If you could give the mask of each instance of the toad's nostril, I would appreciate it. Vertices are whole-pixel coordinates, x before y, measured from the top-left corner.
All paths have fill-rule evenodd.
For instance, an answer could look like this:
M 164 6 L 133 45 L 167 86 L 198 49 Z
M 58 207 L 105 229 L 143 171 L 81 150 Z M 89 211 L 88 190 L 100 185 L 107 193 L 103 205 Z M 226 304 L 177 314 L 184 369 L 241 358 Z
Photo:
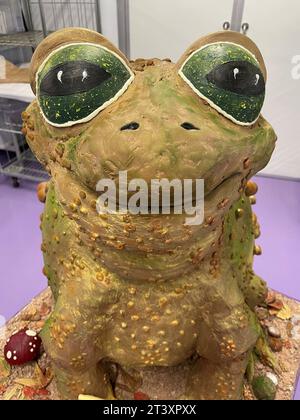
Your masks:
M 182 125 L 180 126 L 186 130 L 200 130 L 199 128 L 188 122 L 183 122 L 185 123 L 181 124 Z
M 127 124 L 122 127 L 121 126 L 121 131 L 130 130 L 137 130 L 139 128 L 139 124 L 136 122 L 132 122 L 128 124 Z

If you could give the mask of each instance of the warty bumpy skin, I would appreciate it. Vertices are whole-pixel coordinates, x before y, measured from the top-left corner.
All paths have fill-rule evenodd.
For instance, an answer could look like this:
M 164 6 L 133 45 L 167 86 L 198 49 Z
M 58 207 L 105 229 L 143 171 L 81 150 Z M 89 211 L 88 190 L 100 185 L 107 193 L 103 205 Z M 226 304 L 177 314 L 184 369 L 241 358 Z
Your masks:
M 241 46 L 255 55 L 265 78 L 265 67 L 258 49 L 246 36 L 231 32 L 222 32 L 200 39 L 186 52 L 178 63 L 158 59 L 130 62 L 102 36 L 87 30 L 74 28 L 63 30 L 49 36 L 37 49 L 32 60 L 32 86 L 36 92 L 36 75 L 40 66 L 51 53 L 61 47 L 76 42 L 97 44 L 115 52 L 132 70 L 135 78 L 123 94 L 89 121 L 65 127 L 57 127 L 46 121 L 41 112 L 39 101 L 35 100 L 23 115 L 25 135 L 32 150 L 51 175 L 41 225 L 43 237 L 44 270 L 55 299 L 55 308 L 42 333 L 44 346 L 53 363 L 61 398 L 72 399 L 83 393 L 107 399 L 113 397 L 113 385 L 109 365 L 114 362 L 125 369 L 158 366 L 173 366 L 194 358 L 183 399 L 241 399 L 246 366 L 260 333 L 260 326 L 253 309 L 266 298 L 266 284 L 253 271 L 253 255 L 262 252 L 254 241 L 259 235 L 259 226 L 251 207 L 256 191 L 255 184 L 247 181 L 269 162 L 277 138 L 272 128 L 261 115 L 252 125 L 240 125 L 223 115 L 195 92 L 178 73 L 183 64 L 191 54 L 207 44 L 225 42 Z M 185 215 L 98 215 L 96 208 L 96 183 L 102 178 L 115 179 L 120 170 L 127 170 L 129 179 L 142 178 L 149 182 L 154 178 L 205 179 L 205 222 L 199 226 L 185 226 Z M 133 130 L 120 130 L 127 124 L 137 122 L 140 128 Z M 199 129 L 187 130 L 181 126 L 187 122 Z

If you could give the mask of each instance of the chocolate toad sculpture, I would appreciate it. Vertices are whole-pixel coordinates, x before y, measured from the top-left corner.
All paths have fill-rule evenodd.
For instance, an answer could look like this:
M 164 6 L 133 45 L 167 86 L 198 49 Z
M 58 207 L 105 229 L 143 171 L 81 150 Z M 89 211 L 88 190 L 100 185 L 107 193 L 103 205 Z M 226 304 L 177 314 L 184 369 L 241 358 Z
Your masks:
M 89 394 L 105 398 L 111 398 L 113 389 L 109 374 L 109 363 L 116 363 L 124 368 L 171 367 L 192 359 L 183 399 L 241 399 L 245 372 L 249 358 L 260 334 L 260 327 L 253 309 L 266 298 L 266 285 L 253 271 L 253 254 L 260 254 L 260 248 L 253 242 L 259 235 L 259 227 L 250 205 L 257 188 L 248 180 L 267 164 L 274 148 L 276 137 L 272 128 L 260 114 L 265 94 L 266 69 L 260 52 L 252 41 L 239 33 L 219 32 L 200 39 L 187 50 L 177 64 L 155 59 L 129 62 L 122 53 L 100 34 L 83 29 L 74 28 L 59 31 L 46 38 L 35 52 L 31 65 L 32 87 L 37 97 L 24 114 L 24 131 L 33 152 L 51 174 L 42 224 L 45 271 L 55 299 L 55 310 L 41 333 L 45 348 L 52 361 L 62 398 L 77 398 L 79 394 Z M 141 178 L 150 183 L 151 179 L 205 179 L 205 222 L 198 226 L 186 226 L 184 214 L 158 215 L 99 215 L 96 209 L 96 183 L 103 178 L 115 179 L 124 170 L 128 170 L 128 179 Z

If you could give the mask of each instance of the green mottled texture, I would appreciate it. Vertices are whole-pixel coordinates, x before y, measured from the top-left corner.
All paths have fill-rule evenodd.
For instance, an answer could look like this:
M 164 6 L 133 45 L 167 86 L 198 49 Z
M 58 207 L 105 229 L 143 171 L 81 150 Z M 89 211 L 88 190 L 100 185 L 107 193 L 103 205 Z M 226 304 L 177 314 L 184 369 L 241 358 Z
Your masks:
M 253 309 L 259 304 L 263 303 L 265 299 L 267 289 L 266 284 L 260 277 L 256 276 L 252 269 L 253 263 L 253 249 L 254 233 L 255 227 L 252 220 L 252 211 L 247 197 L 243 197 L 234 204 L 225 221 L 225 236 L 230 240 L 230 256 L 236 275 L 239 279 L 239 285 L 245 296 L 247 304 Z M 241 210 L 243 211 L 243 216 L 237 221 L 237 212 Z
M 131 64 L 136 77 L 123 95 L 88 123 L 65 128 L 53 127 L 43 119 L 38 101 L 32 102 L 24 116 L 24 126 L 31 149 L 51 174 L 42 225 L 45 272 L 55 299 L 55 308 L 42 333 L 44 347 L 52 361 L 61 397 L 68 399 L 77 398 L 79 394 L 88 394 L 108 399 L 112 397 L 115 383 L 109 373 L 116 364 L 126 371 L 138 374 L 148 368 L 156 381 L 160 380 L 154 367 L 163 368 L 172 382 L 174 366 L 185 365 L 187 378 L 184 382 L 183 394 L 175 398 L 194 399 L 241 399 L 246 370 L 254 350 L 271 364 L 272 358 L 266 345 L 254 308 L 265 299 L 266 285 L 253 271 L 254 240 L 260 235 L 258 223 L 252 212 L 246 187 L 248 180 L 267 164 L 273 152 L 276 136 L 272 128 L 262 117 L 251 127 L 235 124 L 198 97 L 178 74 L 178 66 L 168 62 L 156 60 L 138 60 Z M 152 179 L 205 179 L 205 216 L 203 225 L 186 226 L 186 215 L 99 215 L 96 210 L 96 183 L 103 178 L 118 180 L 118 173 L 126 169 L 129 180 L 142 177 L 149 185 Z M 210 51 L 205 60 L 206 72 L 226 58 Z M 136 130 L 120 130 L 131 121 L 140 124 Z M 199 129 L 186 130 L 183 123 L 192 124 Z M 231 58 L 241 58 L 241 51 L 237 51 Z M 88 53 L 80 49 L 81 58 Z M 71 108 L 65 103 L 67 115 Z M 67 59 L 78 59 L 77 54 Z
M 254 394 L 258 400 L 264 400 L 266 401 L 275 400 L 276 394 L 276 387 L 272 380 L 265 376 L 261 376 L 254 378 L 254 379 L 252 383 L 252 387 Z
M 49 121 L 56 124 L 64 124 L 70 122 L 78 121 L 87 117 L 116 95 L 124 86 L 131 76 L 130 73 L 123 63 L 114 55 L 99 46 L 89 46 L 79 45 L 75 46 L 69 46 L 57 52 L 49 58 L 38 77 L 38 88 L 44 78 L 48 73 L 53 68 L 60 64 L 78 60 L 90 62 L 99 65 L 113 76 L 99 86 L 94 88 L 89 91 L 67 96 L 58 96 L 56 97 L 44 95 L 38 95 L 39 102 L 42 110 Z
M 219 88 L 207 80 L 206 76 L 217 66 L 232 61 L 246 61 L 251 63 L 259 69 L 259 65 L 255 58 L 243 48 L 233 44 L 220 43 L 213 45 L 209 45 L 195 53 L 184 65 L 182 71 L 184 75 L 200 93 L 210 100 L 222 110 L 239 122 L 246 123 L 250 123 L 257 119 L 260 113 L 264 100 L 265 94 L 254 96 L 239 95 Z

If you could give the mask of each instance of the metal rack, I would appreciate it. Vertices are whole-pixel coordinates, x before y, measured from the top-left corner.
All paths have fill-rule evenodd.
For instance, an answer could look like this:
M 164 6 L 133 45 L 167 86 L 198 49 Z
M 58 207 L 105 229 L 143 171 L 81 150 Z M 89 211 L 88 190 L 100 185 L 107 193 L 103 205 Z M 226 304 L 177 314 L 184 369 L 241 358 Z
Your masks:
M 89 28 L 101 32 L 100 0 L 14 0 L 1 3 L 0 11 L 4 17 L 0 31 L 9 33 L 0 34 L 0 48 L 6 52 L 10 49 L 18 47 L 30 47 L 32 52 L 43 39 L 51 32 L 67 26 L 77 26 Z M 32 154 L 21 131 L 22 124 L 21 119 L 21 113 L 28 104 L 15 100 L 0 98 L 0 173 L 12 178 L 14 187 L 18 187 L 20 179 L 43 181 L 49 177 Z M 16 32 L 12 33 L 12 27 Z
M 48 35 L 51 32 L 66 27 L 83 27 L 95 30 L 101 32 L 100 0 L 23 0 L 22 3 L 26 25 L 29 31 L 41 31 L 44 37 Z
M 223 27 L 224 30 L 230 30 L 238 32 L 242 32 L 246 36 L 249 29 L 249 24 L 246 22 L 242 23 L 243 19 L 245 4 L 245 0 L 233 0 L 233 4 L 231 20 L 229 23 L 228 21 L 224 22 Z
M 19 187 L 19 180 L 22 179 L 34 181 L 44 181 L 48 179 L 48 176 L 39 162 L 35 159 L 30 150 L 21 131 L 22 126 L 21 113 L 25 108 L 27 104 L 23 102 L 15 100 L 11 100 L 0 98 L 0 107 L 1 111 L 0 124 L 0 131 L 1 135 L 0 144 L 0 173 L 12 178 L 13 184 L 15 187 Z
M 2 173 L 12 178 L 14 188 L 19 186 L 19 180 L 22 179 L 32 181 L 38 181 L 40 182 L 47 181 L 49 178 L 47 174 L 39 162 L 35 158 L 29 148 L 21 153 L 20 157 L 8 155 L 8 159 L 7 163 L 2 166 Z
M 26 32 L 21 32 L 4 34 L 0 35 L 0 46 L 27 46 L 35 48 L 49 33 L 68 26 L 72 27 L 76 26 L 89 28 L 101 32 L 101 23 L 100 0 L 26 0 L 20 0 L 19 4 L 22 8 L 22 12 L 27 30 Z
M 34 50 L 40 42 L 44 39 L 44 34 L 40 31 L 33 31 L 29 32 L 21 32 L 17 33 L 0 35 L 0 46 L 15 47 L 32 47 Z
M 50 33 L 65 27 L 84 27 L 101 32 L 101 13 L 100 0 L 2 0 L 0 7 L 0 49 L 9 57 L 14 57 L 17 46 L 27 61 L 38 44 Z M 8 115 L 6 119 L 2 121 L 0 116 L 0 173 L 10 176 L 14 180 L 14 185 L 18 186 L 18 179 L 26 179 L 42 181 L 47 177 L 40 164 L 36 161 L 31 153 L 21 132 L 21 121 L 15 123 L 11 118 L 12 110 L 20 105 L 17 100 L 14 107 L 11 101 L 6 99 L 8 109 L 6 109 L 0 96 L 0 115 Z M 129 0 L 117 0 L 117 22 L 120 48 L 125 54 L 130 55 L 129 23 Z M 28 105 L 23 102 L 23 109 Z M 1 20 L 3 14 L 7 14 Z M 4 112 L 1 108 L 4 106 Z

